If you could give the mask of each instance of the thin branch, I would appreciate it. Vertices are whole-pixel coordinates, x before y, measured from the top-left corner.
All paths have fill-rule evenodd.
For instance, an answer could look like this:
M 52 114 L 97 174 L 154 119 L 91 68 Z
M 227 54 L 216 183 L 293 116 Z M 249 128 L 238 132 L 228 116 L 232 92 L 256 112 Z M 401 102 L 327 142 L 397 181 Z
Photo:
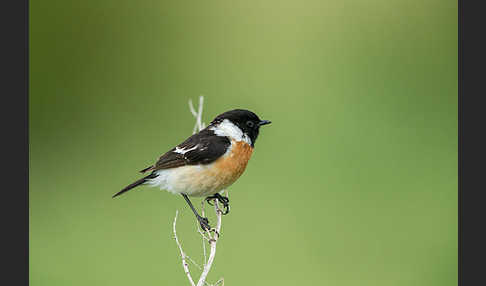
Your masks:
M 192 99 L 189 99 L 189 107 L 190 111 L 195 118 L 197 118 L 197 113 L 194 108 L 192 101 Z
M 199 97 L 199 104 L 197 113 L 190 98 L 189 103 L 189 107 L 190 111 L 194 117 L 195 117 L 196 121 L 195 125 L 193 129 L 193 134 L 201 130 L 205 127 L 205 125 L 202 121 L 202 115 L 203 109 L 204 97 L 202 96 Z
M 188 265 L 186 260 L 186 256 L 182 248 L 181 244 L 178 239 L 176 231 L 176 226 L 178 214 L 178 210 L 176 210 L 176 214 L 174 219 L 173 226 L 174 238 L 179 249 L 182 260 L 182 264 L 185 272 L 189 281 L 192 286 L 195 286 L 194 282 L 191 276 Z
M 197 263 L 190 257 L 186 254 L 186 258 L 195 266 L 200 270 L 202 270 L 201 266 Z
M 204 123 L 202 121 L 202 116 L 203 108 L 204 98 L 205 97 L 201 96 L 199 98 L 199 107 L 197 120 L 198 126 L 199 131 L 203 129 Z
M 216 253 L 216 248 L 222 225 L 222 215 L 223 213 L 220 207 L 217 198 L 214 201 L 214 208 L 217 220 L 216 227 L 210 230 L 204 231 L 200 229 L 199 224 L 196 225 L 197 230 L 201 236 L 203 245 L 203 250 L 204 260 L 202 272 L 197 284 L 197 286 L 210 285 L 206 280 L 207 276 L 210 271 L 214 261 Z M 174 219 L 173 227 L 174 237 L 179 248 L 182 260 L 183 267 L 191 286 L 196 286 L 191 276 L 188 264 L 187 259 L 195 265 L 201 270 L 201 267 L 185 254 L 179 241 L 176 232 L 176 223 L 178 214 L 178 210 Z M 196 121 L 195 125 L 193 129 L 193 134 L 205 128 L 206 124 L 202 121 L 202 117 L 204 98 L 200 95 L 198 110 L 194 108 L 192 100 L 189 100 L 189 107 L 191 114 L 195 117 Z M 214 285 L 218 285 L 220 284 L 224 286 L 224 278 L 220 278 Z M 204 203 L 204 199 L 202 202 L 201 213 L 204 218 L 205 216 Z M 209 255 L 208 257 L 205 242 L 208 241 L 210 246 Z M 227 197 L 227 190 L 226 195 Z
M 210 271 L 215 258 L 217 242 L 218 241 L 221 228 L 222 216 L 222 212 L 219 206 L 218 199 L 214 200 L 214 206 L 217 218 L 217 224 L 213 235 L 209 241 L 210 245 L 210 252 L 209 257 L 206 264 L 205 265 L 203 271 L 197 284 L 197 286 L 201 286 L 204 285 L 207 276 L 209 272 Z

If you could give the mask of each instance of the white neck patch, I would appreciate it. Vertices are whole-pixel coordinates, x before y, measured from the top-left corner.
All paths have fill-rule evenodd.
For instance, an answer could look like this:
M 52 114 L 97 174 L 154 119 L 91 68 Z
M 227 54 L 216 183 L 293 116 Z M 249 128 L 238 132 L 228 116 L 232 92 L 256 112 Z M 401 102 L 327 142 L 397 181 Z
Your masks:
M 226 136 L 236 141 L 243 141 L 251 145 L 251 140 L 247 134 L 243 133 L 241 129 L 237 126 L 227 119 L 224 119 L 222 122 L 217 125 L 210 128 L 217 136 Z

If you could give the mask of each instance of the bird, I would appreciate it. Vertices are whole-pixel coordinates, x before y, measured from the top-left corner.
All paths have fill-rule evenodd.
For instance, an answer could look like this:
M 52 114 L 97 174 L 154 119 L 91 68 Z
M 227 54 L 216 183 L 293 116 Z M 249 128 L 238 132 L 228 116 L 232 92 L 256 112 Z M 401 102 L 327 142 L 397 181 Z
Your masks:
M 181 143 L 160 156 L 154 164 L 143 169 L 139 172 L 147 175 L 132 183 L 113 195 L 114 198 L 141 185 L 146 185 L 158 188 L 183 197 L 191 209 L 203 230 L 211 230 L 208 219 L 199 215 L 188 197 L 205 197 L 208 202 L 216 199 L 223 204 L 225 214 L 229 213 L 229 199 L 219 193 L 231 185 L 243 174 L 252 155 L 259 132 L 260 127 L 272 123 L 268 120 L 262 120 L 254 113 L 245 109 L 233 109 L 220 114 L 214 118 L 208 126 L 189 137 Z

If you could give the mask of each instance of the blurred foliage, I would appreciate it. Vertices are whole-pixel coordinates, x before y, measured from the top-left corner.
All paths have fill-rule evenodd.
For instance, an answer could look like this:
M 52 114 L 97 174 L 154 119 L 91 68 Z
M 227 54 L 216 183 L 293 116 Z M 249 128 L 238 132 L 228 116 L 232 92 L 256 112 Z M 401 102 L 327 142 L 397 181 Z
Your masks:
M 70 1 L 30 1 L 30 285 L 187 285 L 170 227 L 177 208 L 181 211 L 178 231 L 186 252 L 199 262 L 202 256 L 200 236 L 194 232 L 196 222 L 182 198 L 145 186 L 113 200 L 111 195 L 141 176 L 136 172 L 154 162 L 158 156 L 190 135 L 194 123 L 186 105 L 189 98 L 205 95 L 204 121 L 232 108 L 248 108 L 274 124 L 263 127 L 252 159 L 243 177 L 229 189 L 233 211 L 224 218 L 222 234 L 210 282 L 224 276 L 227 285 L 387 285 L 457 285 L 457 1 L 419 0 L 269 1 L 154 1 L 100 0 Z

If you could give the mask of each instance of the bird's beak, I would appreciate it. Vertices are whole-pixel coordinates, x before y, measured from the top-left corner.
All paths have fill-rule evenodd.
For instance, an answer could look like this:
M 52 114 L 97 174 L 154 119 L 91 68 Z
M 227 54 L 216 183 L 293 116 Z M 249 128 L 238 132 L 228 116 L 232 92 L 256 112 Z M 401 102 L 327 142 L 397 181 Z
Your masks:
M 259 126 L 266 125 L 271 123 L 271 121 L 267 120 L 262 120 L 259 122 Z

